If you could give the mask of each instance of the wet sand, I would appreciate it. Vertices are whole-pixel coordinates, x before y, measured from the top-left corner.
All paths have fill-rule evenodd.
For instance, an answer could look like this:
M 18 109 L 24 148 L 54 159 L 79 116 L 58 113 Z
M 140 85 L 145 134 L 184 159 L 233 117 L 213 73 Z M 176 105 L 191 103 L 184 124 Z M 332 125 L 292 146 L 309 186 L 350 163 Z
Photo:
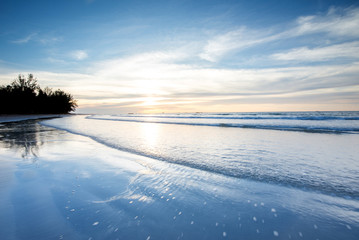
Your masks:
M 9 122 L 13 122 L 26 120 L 37 119 L 55 118 L 67 116 L 69 115 L 59 114 L 35 114 L 33 115 L 0 115 L 0 123 Z

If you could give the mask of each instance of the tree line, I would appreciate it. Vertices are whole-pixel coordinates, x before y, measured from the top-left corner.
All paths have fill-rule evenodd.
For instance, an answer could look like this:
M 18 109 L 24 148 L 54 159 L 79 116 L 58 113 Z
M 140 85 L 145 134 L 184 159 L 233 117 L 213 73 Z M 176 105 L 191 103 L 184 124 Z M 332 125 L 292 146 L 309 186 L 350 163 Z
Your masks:
M 77 106 L 76 101 L 71 94 L 66 93 L 59 89 L 54 91 L 48 87 L 41 89 L 35 77 L 30 73 L 26 79 L 22 74 L 9 85 L 5 86 L 0 86 L 0 114 L 65 114 L 75 110 Z

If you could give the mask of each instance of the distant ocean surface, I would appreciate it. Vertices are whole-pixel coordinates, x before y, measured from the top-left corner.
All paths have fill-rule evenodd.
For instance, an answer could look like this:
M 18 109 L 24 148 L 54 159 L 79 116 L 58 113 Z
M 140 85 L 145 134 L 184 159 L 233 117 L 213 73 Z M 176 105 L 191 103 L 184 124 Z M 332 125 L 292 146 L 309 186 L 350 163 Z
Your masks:
M 200 126 L 234 127 L 243 128 L 269 129 L 276 130 L 286 130 L 325 133 L 359 133 L 359 112 L 267 112 L 263 113 L 259 112 L 260 113 L 200 113 L 164 114 L 147 115 L 139 114 L 113 115 L 94 115 L 88 118 L 93 119 L 119 121 L 144 122 L 157 123 L 176 124 Z
M 203 113 L 161 114 L 81 115 L 42 122 L 44 125 L 53 127 L 89 137 L 96 141 L 116 149 L 155 159 L 205 171 L 241 179 L 245 179 L 306 190 L 329 195 L 359 200 L 359 112 L 267 112 L 265 113 Z

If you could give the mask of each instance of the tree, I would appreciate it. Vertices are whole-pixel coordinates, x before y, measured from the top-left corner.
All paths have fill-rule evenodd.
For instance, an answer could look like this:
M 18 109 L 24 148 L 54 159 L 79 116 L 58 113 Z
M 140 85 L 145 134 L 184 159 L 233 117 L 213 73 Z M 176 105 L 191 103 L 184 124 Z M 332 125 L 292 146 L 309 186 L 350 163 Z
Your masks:
M 66 93 L 59 89 L 54 92 L 49 88 L 47 87 L 43 90 L 41 89 L 33 75 L 29 74 L 27 80 L 22 74 L 9 85 L 0 87 L 0 114 L 24 114 L 47 113 L 58 113 L 65 114 L 75 110 L 78 105 L 71 94 Z
M 34 75 L 30 74 L 29 74 L 27 79 L 25 79 L 23 75 L 19 74 L 17 79 L 14 80 L 11 85 L 12 86 L 14 90 L 18 90 L 23 91 L 21 92 L 27 91 L 35 93 L 36 90 L 40 89 L 40 87 L 37 83 L 37 79 L 32 76 Z

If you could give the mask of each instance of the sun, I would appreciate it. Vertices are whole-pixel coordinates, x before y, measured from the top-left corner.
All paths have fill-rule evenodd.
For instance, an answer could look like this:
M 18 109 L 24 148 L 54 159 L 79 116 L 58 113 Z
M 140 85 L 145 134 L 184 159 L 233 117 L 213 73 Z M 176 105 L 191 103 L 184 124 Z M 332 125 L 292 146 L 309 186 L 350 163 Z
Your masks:
M 155 97 L 147 97 L 145 98 L 144 99 L 142 105 L 145 106 L 154 106 L 159 105 L 158 100 L 161 98 Z

